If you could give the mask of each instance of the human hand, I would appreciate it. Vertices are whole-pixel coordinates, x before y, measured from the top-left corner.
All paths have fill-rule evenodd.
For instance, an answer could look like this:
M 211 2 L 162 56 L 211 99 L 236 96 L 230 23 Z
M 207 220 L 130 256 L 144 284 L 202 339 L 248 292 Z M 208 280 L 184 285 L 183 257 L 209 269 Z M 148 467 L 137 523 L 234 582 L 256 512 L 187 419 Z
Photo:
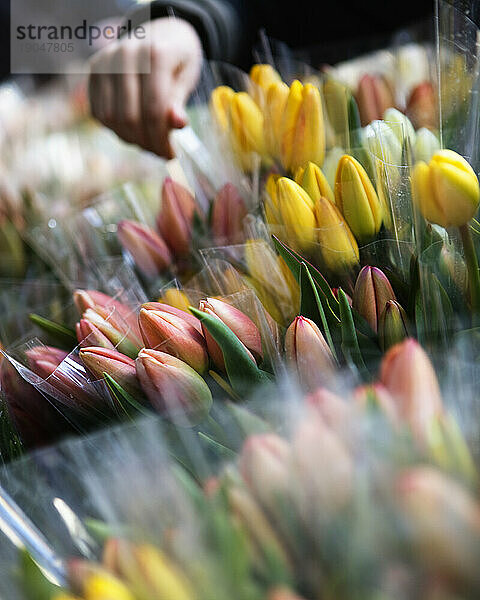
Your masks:
M 145 40 L 134 37 L 117 39 L 92 57 L 89 85 L 91 113 L 100 121 L 127 142 L 135 143 L 163 157 L 170 158 L 174 155 L 169 140 L 170 129 L 183 128 L 187 122 L 185 104 L 199 77 L 202 57 L 202 48 L 199 38 L 192 26 L 184 20 L 175 18 L 161 18 L 144 24 Z M 148 65 L 149 60 L 151 68 L 149 73 L 141 73 L 143 66 Z

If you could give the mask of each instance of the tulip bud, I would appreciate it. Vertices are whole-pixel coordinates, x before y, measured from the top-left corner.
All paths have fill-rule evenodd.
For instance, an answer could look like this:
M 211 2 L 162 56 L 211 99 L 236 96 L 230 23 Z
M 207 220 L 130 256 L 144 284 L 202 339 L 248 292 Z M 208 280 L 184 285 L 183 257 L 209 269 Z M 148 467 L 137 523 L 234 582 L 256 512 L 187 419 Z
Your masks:
M 163 296 L 159 299 L 159 303 L 161 303 L 188 313 L 191 303 L 189 299 L 186 294 L 182 291 L 174 287 L 170 287 L 164 291 Z
M 332 147 L 327 153 L 322 168 L 323 173 L 331 189 L 334 190 L 335 184 L 335 177 L 338 164 L 339 161 L 345 153 L 343 149 L 339 147 Z
M 290 476 L 288 467 L 290 455 L 290 446 L 284 439 L 274 434 L 269 433 L 250 436 L 245 442 L 242 449 L 239 462 L 240 472 L 248 488 L 263 508 L 275 515 L 281 508 L 281 503 L 288 493 L 290 485 Z
M 95 309 L 88 309 L 83 313 L 83 320 L 89 324 L 83 327 L 90 327 L 98 329 L 119 351 L 131 357 L 135 357 L 141 347 L 141 343 L 136 334 L 136 330 L 133 332 L 129 322 L 125 322 L 121 316 L 114 309 L 113 313 L 110 309 L 105 309 L 97 306 Z
M 278 179 L 276 186 L 276 200 L 280 223 L 284 226 L 286 239 L 290 243 L 297 245 L 302 249 L 306 249 L 310 246 L 314 239 L 315 233 L 314 229 L 315 225 L 314 206 L 313 202 L 305 190 L 292 180 L 286 177 L 282 177 Z
M 395 499 L 406 526 L 406 532 L 418 553 L 418 557 L 428 568 L 433 569 L 444 577 L 479 582 L 477 557 L 480 546 L 480 508 L 475 498 L 455 480 L 428 466 L 418 466 L 400 474 L 396 482 Z
M 437 126 L 437 101 L 433 87 L 430 82 L 424 82 L 414 87 L 407 101 L 406 114 L 409 118 L 417 130 L 423 127 L 434 130 Z
M 291 489 L 303 520 L 310 525 L 317 534 L 316 526 L 319 521 L 323 522 L 340 511 L 350 499 L 353 487 L 353 463 L 347 447 L 337 433 L 327 426 L 321 417 L 313 411 L 300 422 L 295 431 L 291 446 L 291 471 L 293 479 L 290 483 Z
M 255 85 L 252 91 L 252 95 L 260 108 L 263 108 L 265 103 L 265 95 L 272 84 L 277 84 L 282 83 L 281 77 L 275 69 L 270 64 L 254 64 L 250 71 L 250 78 Z
M 443 408 L 439 386 L 433 366 L 421 346 L 414 340 L 410 338 L 391 348 L 383 358 L 381 366 L 380 380 L 396 401 L 400 417 L 409 424 L 413 432 L 420 441 L 424 440 L 432 420 L 442 414 Z
M 150 311 L 159 311 L 171 314 L 180 318 L 196 329 L 200 333 L 202 333 L 202 328 L 200 320 L 192 314 L 190 312 L 187 307 L 187 310 L 182 309 L 160 302 L 148 302 L 143 304 L 141 308 Z
M 428 163 L 431 159 L 433 155 L 441 149 L 439 140 L 433 132 L 426 128 L 421 128 L 416 133 L 416 137 L 414 147 L 414 156 L 416 161 L 423 161 Z
M 237 92 L 230 101 L 229 119 L 230 135 L 234 153 L 242 169 L 246 171 L 251 171 L 256 167 L 257 163 L 256 156 L 263 157 L 265 153 L 264 128 L 264 120 L 263 113 L 253 99 L 245 92 Z
M 381 383 L 373 383 L 375 384 L 360 386 L 355 389 L 354 397 L 355 403 L 365 411 L 371 408 L 378 409 L 387 419 L 392 425 L 396 426 L 400 424 L 400 419 L 396 402 L 388 390 Z
M 325 133 L 322 104 L 319 90 L 311 84 L 303 85 L 296 79 L 290 87 L 282 121 L 281 138 L 281 157 L 283 166 L 287 171 L 295 172 L 297 168 L 311 161 L 322 166 L 325 154 Z
M 388 108 L 383 115 L 383 119 L 391 128 L 401 146 L 403 145 L 404 139 L 408 139 L 412 149 L 416 141 L 416 135 L 415 130 L 409 118 L 405 114 L 394 108 Z
M 405 312 L 399 303 L 394 300 L 390 300 L 386 302 L 385 307 L 380 317 L 378 328 L 379 339 L 381 348 L 385 351 L 392 346 L 404 340 L 408 335 L 407 317 Z
M 264 131 L 266 146 L 268 153 L 272 156 L 278 158 L 280 154 L 282 130 L 282 123 L 285 109 L 289 93 L 289 88 L 284 82 L 274 82 L 269 87 L 266 94 L 265 110 Z
M 378 331 L 379 320 L 385 308 L 387 301 L 396 299 L 394 292 L 388 279 L 384 273 L 376 267 L 364 266 L 360 272 L 356 280 L 353 297 L 353 306 L 358 312 L 368 323 L 375 333 Z
M 337 136 L 344 136 L 349 129 L 348 114 L 348 110 L 351 97 L 351 93 L 348 86 L 330 77 L 328 77 L 324 85 L 323 90 L 327 114 L 334 131 Z
M 214 200 L 212 206 L 211 229 L 214 240 L 217 245 L 227 245 L 240 244 L 244 242 L 244 231 L 243 222 L 248 213 L 244 200 L 240 195 L 236 187 L 232 183 L 227 183 L 220 190 Z
M 188 581 L 180 570 L 169 559 L 166 555 L 154 546 L 147 544 L 133 544 L 127 541 L 119 540 L 111 540 L 108 548 L 109 556 L 109 566 L 132 590 L 135 598 L 149 600 L 163 599 L 167 600 L 192 600 L 194 596 Z
M 160 311 L 142 307 L 139 314 L 140 329 L 146 347 L 161 350 L 179 358 L 185 362 L 201 374 L 207 369 L 208 361 L 205 339 L 184 317 L 168 312 Z
M 134 397 L 138 395 L 141 389 L 136 373 L 135 361 L 128 357 L 113 349 L 93 347 L 87 347 L 80 350 L 79 354 L 82 361 L 90 373 L 94 376 L 96 380 L 103 380 L 103 374 L 107 373 L 126 391 Z
M 140 333 L 138 328 L 137 317 L 130 307 L 123 303 L 103 293 L 96 290 L 76 290 L 73 295 L 75 306 L 81 315 L 88 309 L 94 310 L 98 307 L 117 313 L 128 325 L 136 337 L 140 339 Z
M 472 168 L 466 160 L 458 154 L 450 150 L 441 150 L 432 157 L 428 165 L 424 162 L 420 162 L 415 165 L 412 176 L 413 199 L 426 219 L 443 227 L 455 226 L 459 227 L 466 224 L 476 213 L 480 198 L 480 191 L 478 179 Z
M 386 109 L 394 106 L 394 100 L 393 95 L 387 83 L 382 77 L 366 74 L 361 77 L 358 85 L 356 97 L 362 126 L 366 126 L 373 120 L 381 119 Z
M 124 249 L 128 251 L 132 257 L 136 265 L 143 274 L 148 277 L 156 277 L 170 265 L 171 261 L 170 253 L 165 242 L 154 230 L 147 226 L 133 221 L 124 220 L 119 222 L 117 228 L 119 240 Z
M 325 198 L 334 204 L 335 204 L 335 198 L 332 190 L 327 180 L 319 167 L 310 161 L 303 170 L 303 168 L 298 170 L 295 178 L 296 182 L 302 186 L 314 203 L 321 197 Z
M 107 348 L 114 348 L 114 346 L 110 340 L 94 325 L 86 319 L 81 319 L 76 325 L 76 334 L 79 345 L 83 347 L 92 346 Z
M 228 117 L 230 104 L 235 94 L 234 90 L 227 86 L 218 86 L 212 92 L 210 100 L 210 108 L 219 129 L 223 132 L 227 132 L 229 127 Z
M 68 576 L 70 584 L 87 600 L 134 600 L 134 597 L 123 583 L 102 567 L 79 559 L 75 559 L 70 561 L 68 565 Z
M 347 270 L 357 264 L 359 260 L 359 252 L 357 243 L 349 227 L 343 218 L 337 207 L 324 198 L 320 198 L 315 205 L 315 216 L 318 229 L 317 234 L 318 241 L 321 247 L 321 252 L 324 265 L 330 271 L 335 272 Z
M 163 184 L 162 191 L 162 204 L 160 212 L 157 218 L 157 226 L 160 233 L 170 249 L 172 253 L 178 256 L 186 256 L 189 252 L 192 235 L 194 212 L 195 214 L 195 200 L 192 194 L 184 187 L 167 176 Z
M 212 298 L 208 298 L 201 301 L 199 305 L 199 310 L 216 317 L 232 330 L 252 356 L 252 360 L 260 362 L 263 360 L 263 355 L 262 342 L 259 330 L 253 321 L 240 310 L 221 300 Z M 225 366 L 222 350 L 202 323 L 204 337 L 206 339 L 208 351 L 216 367 L 224 372 Z
M 325 388 L 321 387 L 317 387 L 314 392 L 308 395 L 305 400 L 307 407 L 314 409 L 320 415 L 327 426 L 343 437 L 348 431 L 349 425 L 351 424 L 354 413 L 352 409 L 352 405 L 341 397 Z
M 326 383 L 333 373 L 335 366 L 334 359 L 329 347 L 317 325 L 309 319 L 298 315 L 287 330 L 285 338 L 285 349 L 287 364 L 295 371 L 300 383 L 305 389 L 312 391 Z
M 192 426 L 200 422 L 208 415 L 212 402 L 211 393 L 206 383 L 199 374 L 183 361 L 168 354 L 150 349 L 142 349 L 136 361 L 137 375 L 144 391 L 155 410 L 180 426 Z
M 402 144 L 403 140 L 399 138 L 402 132 L 398 127 L 392 127 L 384 121 L 374 121 L 364 129 L 363 137 L 364 141 L 374 158 L 379 160 L 385 164 L 385 168 L 390 168 L 390 172 L 396 166 L 402 164 Z
M 382 223 L 382 208 L 374 187 L 362 165 L 352 156 L 344 155 L 338 163 L 335 182 L 335 197 L 337 205 L 358 241 L 367 241 L 373 238 L 379 231 Z

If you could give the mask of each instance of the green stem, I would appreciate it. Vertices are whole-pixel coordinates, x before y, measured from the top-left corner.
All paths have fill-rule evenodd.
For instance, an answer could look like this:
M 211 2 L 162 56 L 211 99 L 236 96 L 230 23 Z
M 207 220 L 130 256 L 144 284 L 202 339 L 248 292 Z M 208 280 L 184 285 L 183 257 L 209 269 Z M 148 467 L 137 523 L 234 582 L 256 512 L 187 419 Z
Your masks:
M 472 313 L 472 322 L 473 326 L 480 326 L 480 277 L 478 261 L 469 225 L 465 224 L 459 228 L 462 240 L 467 268 L 468 274 L 470 294 Z

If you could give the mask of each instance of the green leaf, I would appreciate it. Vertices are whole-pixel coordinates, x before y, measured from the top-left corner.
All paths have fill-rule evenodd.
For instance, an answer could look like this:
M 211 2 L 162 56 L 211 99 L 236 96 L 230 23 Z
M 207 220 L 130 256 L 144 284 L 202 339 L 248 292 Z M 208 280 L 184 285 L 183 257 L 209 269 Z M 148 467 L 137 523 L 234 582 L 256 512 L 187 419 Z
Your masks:
M 108 373 L 104 372 L 103 375 L 108 389 L 114 399 L 129 416 L 133 413 L 139 413 L 143 415 L 151 415 L 150 411 L 139 403 L 112 378 Z
M 265 372 L 259 369 L 256 364 L 252 361 L 244 346 L 237 336 L 221 320 L 214 316 L 203 312 L 193 307 L 189 307 L 190 311 L 204 324 L 210 334 L 221 348 L 224 359 L 226 371 L 233 389 L 242 396 L 252 390 L 255 386 L 267 383 L 270 379 L 269 375 Z
M 223 458 L 232 459 L 237 457 L 236 453 L 222 444 L 212 438 L 204 432 L 197 432 L 200 439 L 205 441 L 210 448 L 219 456 Z
M 21 550 L 20 563 L 21 568 L 20 581 L 25 596 L 30 600 L 51 600 L 62 589 L 50 582 L 45 576 L 42 571 L 26 549 Z
M 311 319 L 320 326 L 322 327 L 326 340 L 335 359 L 337 359 L 336 352 L 329 326 L 321 299 L 316 286 L 309 269 L 304 261 L 301 264 L 300 279 L 301 301 L 300 314 Z
M 331 323 L 331 319 L 339 321 L 339 314 L 338 301 L 332 291 L 330 286 L 319 270 L 297 253 L 285 244 L 279 240 L 276 236 L 272 236 L 276 250 L 286 263 L 297 281 L 300 285 L 301 269 L 301 264 L 305 263 L 308 268 L 317 288 L 318 292 L 324 296 L 323 300 L 327 309 L 328 306 L 327 317 Z
M 348 364 L 353 364 L 364 374 L 368 373 L 360 350 L 351 308 L 345 293 L 340 287 L 338 293 L 341 320 L 342 342 L 342 350 Z
M 31 313 L 29 316 L 30 321 L 47 333 L 60 343 L 67 346 L 70 349 L 77 344 L 77 338 L 74 330 L 64 325 L 56 323 L 37 314 Z

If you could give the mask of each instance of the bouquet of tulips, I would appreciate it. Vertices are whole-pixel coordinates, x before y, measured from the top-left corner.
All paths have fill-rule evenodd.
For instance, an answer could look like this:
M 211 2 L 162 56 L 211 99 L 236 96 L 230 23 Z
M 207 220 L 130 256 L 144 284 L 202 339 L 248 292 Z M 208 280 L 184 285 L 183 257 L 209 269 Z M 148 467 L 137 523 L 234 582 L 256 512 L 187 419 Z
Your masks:
M 185 429 L 181 437 L 184 454 L 178 459 L 178 440 L 173 441 L 163 421 L 150 418 L 90 437 L 67 442 L 6 467 L 0 474 L 0 480 L 11 507 L 10 522 L 29 522 L 29 537 L 23 540 L 31 554 L 21 555 L 21 598 L 134 599 L 287 599 L 380 597 L 385 598 L 476 598 L 480 584 L 476 567 L 480 539 L 478 485 L 478 421 L 469 429 L 461 416 L 472 391 L 468 379 L 458 386 L 453 370 L 440 386 L 432 363 L 416 341 L 408 339 L 387 351 L 372 385 L 352 387 L 343 377 L 306 395 L 288 380 L 243 410 L 220 412 L 227 437 L 226 446 L 213 445 L 192 429 Z M 458 369 L 472 366 L 457 362 Z

